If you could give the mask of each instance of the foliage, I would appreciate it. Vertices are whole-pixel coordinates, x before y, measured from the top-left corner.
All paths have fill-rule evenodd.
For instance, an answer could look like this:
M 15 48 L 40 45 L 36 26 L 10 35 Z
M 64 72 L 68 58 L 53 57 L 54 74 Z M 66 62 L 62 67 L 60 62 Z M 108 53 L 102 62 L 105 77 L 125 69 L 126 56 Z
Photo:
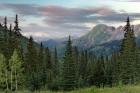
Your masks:
M 31 36 L 28 40 L 28 43 L 22 43 L 25 39 L 23 41 L 22 35 L 20 32 L 19 24 L 18 20 L 18 16 L 16 14 L 15 24 L 14 29 L 10 24 L 10 28 L 7 27 L 7 18 L 5 17 L 4 21 L 4 25 L 0 25 L 0 90 L 11 91 L 16 91 L 24 89 L 36 92 L 40 90 L 46 90 L 46 89 L 55 91 L 58 90 L 65 91 L 69 91 L 74 90 L 79 88 L 79 91 L 73 91 L 68 93 L 76 93 L 80 91 L 80 93 L 99 93 L 103 91 L 107 91 L 109 93 L 112 91 L 110 88 L 104 88 L 109 87 L 120 86 L 114 88 L 113 93 L 115 93 L 115 89 L 117 91 L 116 93 L 127 92 L 132 92 L 126 90 L 123 85 L 129 85 L 138 84 L 140 81 L 140 48 L 136 45 L 135 41 L 135 37 L 133 29 L 130 24 L 129 17 L 128 17 L 126 25 L 124 31 L 125 31 L 121 46 L 121 50 L 119 52 L 115 52 L 110 56 L 103 54 L 99 56 L 96 56 L 92 53 L 87 50 L 79 51 L 79 49 L 73 46 L 70 36 L 65 48 L 64 58 L 59 58 L 59 55 L 57 51 L 57 45 L 53 52 L 49 48 L 45 48 L 42 43 L 38 47 Z M 86 89 L 81 91 L 80 88 L 89 87 L 94 85 L 95 87 Z M 104 35 L 99 35 L 98 30 L 97 32 L 98 36 L 104 37 Z M 96 88 L 96 87 L 100 87 L 100 89 Z

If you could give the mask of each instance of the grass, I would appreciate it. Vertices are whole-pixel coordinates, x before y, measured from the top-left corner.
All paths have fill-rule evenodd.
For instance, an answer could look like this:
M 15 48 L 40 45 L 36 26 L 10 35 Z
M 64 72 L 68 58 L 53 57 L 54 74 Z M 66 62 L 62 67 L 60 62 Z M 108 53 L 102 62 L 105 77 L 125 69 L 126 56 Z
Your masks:
M 34 92 L 35 93 L 140 93 L 140 86 L 120 86 L 122 87 L 118 86 L 120 87 L 107 88 L 107 87 L 103 89 L 103 88 L 90 87 L 90 88 L 79 89 L 74 91 L 68 92 L 54 92 L 48 91 Z M 18 92 L 12 92 L 15 93 L 32 93 L 28 91 L 20 91 Z M 7 93 L 5 92 L 0 92 L 1 93 Z M 11 93 L 10 91 L 9 93 Z

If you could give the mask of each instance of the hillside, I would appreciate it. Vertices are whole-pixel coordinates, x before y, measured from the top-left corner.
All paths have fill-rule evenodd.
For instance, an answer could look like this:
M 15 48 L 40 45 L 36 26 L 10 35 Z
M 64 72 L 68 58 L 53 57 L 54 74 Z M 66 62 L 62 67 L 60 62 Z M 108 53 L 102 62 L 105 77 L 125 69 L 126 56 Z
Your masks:
M 20 43 L 24 51 L 25 53 L 26 51 L 27 44 L 28 42 L 28 38 L 22 35 L 20 37 L 21 42 L 20 40 Z M 8 32 L 5 32 L 4 29 L 4 28 L 1 24 L 0 26 L 0 36 L 4 36 L 5 33 L 6 35 L 6 33 L 9 34 L 10 32 L 9 29 Z M 39 46 L 38 43 L 34 42 L 35 46 L 39 47 L 37 46 Z M 14 31 L 11 32 L 13 34 L 14 34 Z M 7 36 L 8 36 L 8 35 L 7 35 Z

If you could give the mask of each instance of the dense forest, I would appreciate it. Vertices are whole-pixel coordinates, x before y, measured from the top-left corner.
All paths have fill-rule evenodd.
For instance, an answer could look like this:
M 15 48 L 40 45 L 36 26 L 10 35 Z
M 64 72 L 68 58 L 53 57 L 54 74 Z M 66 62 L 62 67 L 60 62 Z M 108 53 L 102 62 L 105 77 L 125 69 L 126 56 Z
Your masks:
M 134 28 L 130 24 L 129 16 L 127 19 L 127 23 L 124 29 L 124 37 L 122 40 L 121 47 L 120 51 L 116 51 L 111 55 L 107 55 L 101 54 L 100 56 L 96 56 L 96 54 L 92 53 L 87 50 L 81 51 L 76 47 L 72 45 L 72 41 L 70 35 L 65 48 L 65 52 L 63 58 L 59 58 L 57 52 L 57 45 L 53 51 L 48 48 L 44 47 L 42 43 L 37 46 L 32 37 L 29 38 L 26 47 L 21 44 L 22 34 L 20 33 L 21 29 L 19 27 L 18 19 L 18 15 L 16 15 L 15 24 L 13 28 L 11 24 L 9 28 L 8 25 L 6 16 L 4 19 L 4 24 L 0 24 L 0 91 L 11 91 L 24 90 L 22 89 L 33 91 L 45 89 L 56 91 L 61 90 L 68 91 L 73 90 L 78 88 L 91 87 L 89 86 L 103 87 L 108 86 L 106 87 L 111 87 L 119 85 L 120 83 L 125 85 L 134 84 L 139 84 L 140 78 L 140 48 L 136 44 L 135 39 Z

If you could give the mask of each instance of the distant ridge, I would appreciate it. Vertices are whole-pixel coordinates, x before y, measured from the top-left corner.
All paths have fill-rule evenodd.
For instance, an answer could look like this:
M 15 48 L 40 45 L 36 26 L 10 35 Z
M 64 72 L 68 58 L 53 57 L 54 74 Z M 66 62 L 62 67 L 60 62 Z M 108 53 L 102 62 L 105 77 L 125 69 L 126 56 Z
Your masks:
M 83 36 L 82 36 L 79 38 L 73 40 L 73 46 L 77 46 L 78 47 L 82 50 L 88 50 L 95 53 L 99 53 L 99 55 L 102 51 L 103 52 L 105 53 L 109 51 L 110 52 L 106 54 L 109 54 L 113 52 L 113 51 L 117 51 L 119 48 L 120 42 L 121 44 L 121 40 L 123 37 L 123 32 L 124 34 L 123 28 L 125 27 L 121 26 L 120 26 L 116 28 L 112 26 L 108 26 L 104 24 L 99 24 L 97 25 L 89 32 Z M 53 40 L 45 43 L 44 42 L 45 46 L 51 47 L 50 48 L 54 47 L 53 44 L 54 45 L 58 48 L 61 53 L 62 53 L 63 49 L 65 45 L 65 43 L 67 40 L 67 38 L 66 38 L 61 41 L 61 38 L 59 42 L 59 40 Z M 137 25 L 134 25 L 135 36 L 137 37 L 136 40 L 139 46 L 140 42 L 140 24 Z M 49 46 L 47 45 L 51 45 L 52 46 Z

